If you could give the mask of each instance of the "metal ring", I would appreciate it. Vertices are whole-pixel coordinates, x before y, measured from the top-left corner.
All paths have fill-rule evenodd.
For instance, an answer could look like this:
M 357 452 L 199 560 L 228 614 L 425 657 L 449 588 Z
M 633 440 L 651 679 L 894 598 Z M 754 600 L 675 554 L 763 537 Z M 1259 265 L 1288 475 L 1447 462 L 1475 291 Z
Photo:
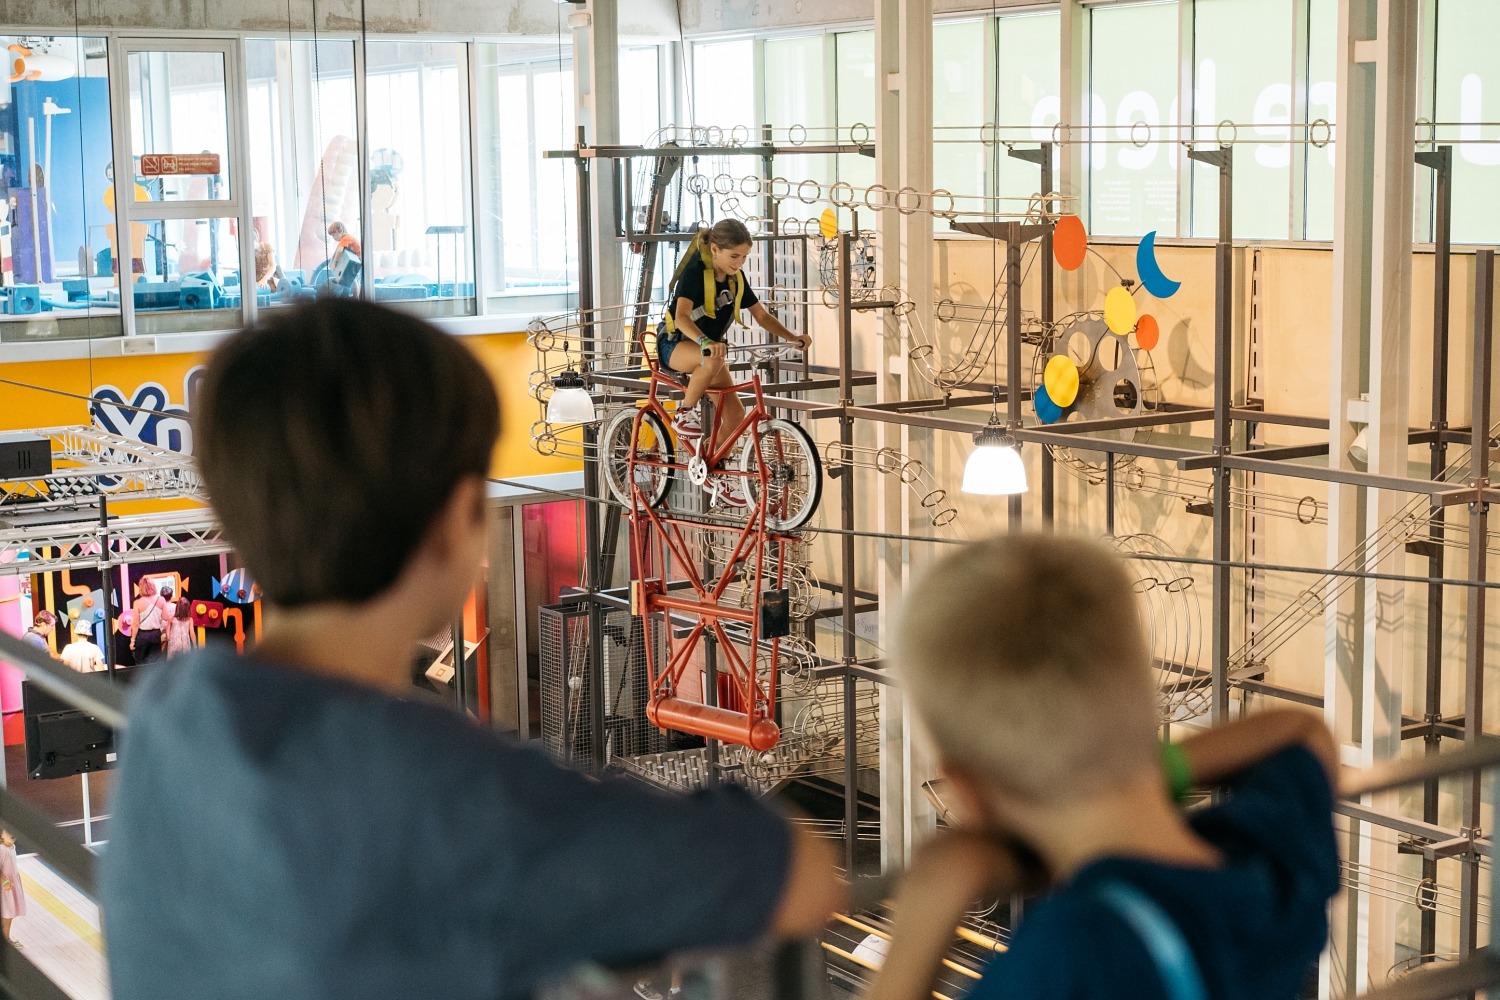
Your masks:
M 545 329 L 535 335 L 534 346 L 538 351 L 545 352 L 555 349 L 556 345 L 556 335 L 553 331 Z
M 956 304 L 951 298 L 945 298 L 936 303 L 935 313 L 936 319 L 940 322 L 951 322 L 956 316 Z
M 954 508 L 946 508 L 932 516 L 932 522 L 935 527 L 944 527 L 953 521 L 958 516 L 958 511 Z
M 1149 124 L 1141 120 L 1137 120 L 1131 124 L 1130 133 L 1130 142 L 1137 148 L 1144 148 L 1151 143 L 1151 128 Z M 1137 138 L 1137 127 L 1144 129 L 1145 135 L 1144 139 Z
M 739 186 L 740 193 L 746 197 L 760 197 L 764 192 L 763 183 L 761 178 L 756 175 L 748 175 L 741 179 Z
M 913 186 L 900 188 L 895 197 L 894 204 L 900 214 L 905 215 L 912 215 L 921 208 L 921 195 Z M 908 207 L 903 204 L 902 199 L 909 193 L 916 200 Z
M 1300 499 L 1297 506 L 1296 515 L 1299 523 L 1306 525 L 1314 523 L 1318 515 L 1320 504 L 1315 498 L 1309 495 Z M 1311 505 L 1311 511 L 1309 515 L 1304 516 L 1304 507 L 1310 503 Z
M 859 146 L 863 146 L 867 144 L 870 136 L 870 129 L 865 123 L 859 122 L 850 127 L 850 139 L 852 143 Z
M 1217 124 L 1216 131 L 1216 140 L 1221 146 L 1233 143 L 1237 140 L 1237 125 L 1232 119 L 1224 119 Z M 1230 130 L 1230 136 L 1228 140 L 1224 139 L 1224 131 L 1227 126 Z
M 795 217 L 788 216 L 781 219 L 781 234 L 789 236 L 801 235 L 802 231 L 802 227 L 801 220 Z
M 1319 118 L 1310 123 L 1308 127 L 1308 143 L 1315 148 L 1324 148 L 1332 141 L 1332 125 L 1327 119 Z M 1324 130 L 1321 141 L 1315 137 L 1315 130 L 1321 126 Z
M 533 319 L 528 325 L 527 329 L 530 334 L 538 334 L 548 329 L 544 321 L 539 317 Z
M 795 146 L 800 146 L 805 142 L 807 133 L 805 126 L 799 124 L 795 124 L 788 129 L 788 142 Z
M 778 201 L 788 199 L 791 195 L 791 189 L 790 182 L 785 178 L 777 176 L 771 178 L 766 187 L 766 193 L 773 199 Z
M 855 207 L 853 186 L 847 182 L 842 180 L 834 182 L 828 190 L 829 200 L 836 206 L 842 208 L 851 208 Z M 841 193 L 841 189 L 848 192 L 847 197 Z
M 705 145 L 714 146 L 722 145 L 724 140 L 724 133 L 722 127 L 713 125 L 704 128 L 704 135 Z
M 730 134 L 730 139 L 731 143 L 737 146 L 743 146 L 748 142 L 750 135 L 748 127 L 741 124 L 733 127 Z
M 917 483 L 926 471 L 920 460 L 912 459 L 905 463 L 900 470 L 900 478 L 903 483 L 909 485 Z
M 822 194 L 822 186 L 817 182 L 810 179 L 806 179 L 799 183 L 797 190 L 797 198 L 805 204 L 813 204 L 821 198 Z M 810 184 L 813 192 L 810 196 L 807 191 Z
M 1056 144 L 1062 142 L 1061 133 L 1065 123 L 1060 120 L 1052 125 L 1051 136 L 1051 141 Z
M 980 127 L 980 139 L 982 146 L 995 146 L 998 142 L 998 133 L 999 127 L 997 123 L 993 122 L 985 122 Z
M 916 307 L 914 301 L 907 299 L 898 299 L 892 310 L 895 316 L 899 318 L 904 318 L 910 315 L 914 312 Z
M 832 309 L 838 307 L 839 300 L 836 289 L 832 286 L 824 286 L 821 291 L 822 302 L 825 307 Z
M 888 205 L 890 192 L 885 186 L 877 183 L 871 185 L 865 189 L 864 200 L 866 207 L 874 211 L 883 211 Z M 870 197 L 879 191 L 879 203 L 872 202 Z
M 1428 136 L 1425 142 L 1430 145 L 1435 145 L 1437 141 L 1435 133 L 1436 131 L 1436 124 L 1431 120 L 1424 117 L 1417 119 L 1415 123 L 1418 127 L 1425 126 L 1428 130 Z M 1422 140 L 1417 141 L 1422 142 Z
M 954 195 L 946 189 L 934 189 L 929 196 L 929 203 L 932 214 L 936 217 L 950 220 L 956 217 L 956 200 Z M 946 199 L 947 208 L 939 208 L 940 199 Z
M 718 173 L 713 179 L 713 189 L 716 194 L 723 195 L 729 195 L 734 189 L 734 179 L 726 173 Z
M 688 176 L 685 182 L 685 186 L 690 194 L 697 195 L 701 195 L 707 193 L 708 189 L 708 178 L 704 175 L 695 173 Z

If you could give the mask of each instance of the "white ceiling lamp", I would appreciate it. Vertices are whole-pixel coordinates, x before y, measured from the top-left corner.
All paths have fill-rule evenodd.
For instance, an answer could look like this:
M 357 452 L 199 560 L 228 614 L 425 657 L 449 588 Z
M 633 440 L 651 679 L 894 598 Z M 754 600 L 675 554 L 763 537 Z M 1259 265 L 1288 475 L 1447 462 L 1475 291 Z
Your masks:
M 547 422 L 558 424 L 580 424 L 594 422 L 597 418 L 594 402 L 585 385 L 582 375 L 571 368 L 551 378 L 554 390 L 547 403 L 546 416 Z
M 997 414 L 993 414 L 985 427 L 973 435 L 975 447 L 967 460 L 961 488 L 963 492 L 982 495 L 1013 495 L 1025 493 L 1028 489 L 1026 470 L 1015 440 L 1000 422 Z

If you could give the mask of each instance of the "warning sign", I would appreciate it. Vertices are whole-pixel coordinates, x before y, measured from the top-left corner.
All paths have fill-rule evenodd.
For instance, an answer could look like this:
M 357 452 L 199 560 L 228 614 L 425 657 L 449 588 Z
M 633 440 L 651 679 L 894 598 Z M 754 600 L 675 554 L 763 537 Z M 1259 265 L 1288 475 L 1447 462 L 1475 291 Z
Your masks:
M 140 174 L 144 176 L 187 175 L 215 175 L 221 173 L 221 158 L 218 154 L 206 153 L 197 154 L 142 154 Z

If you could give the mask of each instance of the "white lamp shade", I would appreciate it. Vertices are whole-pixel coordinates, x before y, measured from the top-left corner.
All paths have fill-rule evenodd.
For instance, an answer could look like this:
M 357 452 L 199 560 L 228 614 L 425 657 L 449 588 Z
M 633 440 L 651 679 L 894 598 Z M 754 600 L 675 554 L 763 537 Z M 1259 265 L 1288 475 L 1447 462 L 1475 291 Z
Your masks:
M 597 419 L 594 403 L 588 391 L 580 387 L 557 388 L 548 400 L 546 418 L 549 423 L 571 424 L 590 423 Z
M 985 443 L 976 446 L 968 458 L 961 487 L 963 492 L 984 495 L 1011 495 L 1025 493 L 1028 487 L 1024 463 L 1016 448 L 1008 445 Z
M 1360 429 L 1348 449 L 1348 456 L 1355 462 L 1362 466 L 1368 466 L 1368 427 Z

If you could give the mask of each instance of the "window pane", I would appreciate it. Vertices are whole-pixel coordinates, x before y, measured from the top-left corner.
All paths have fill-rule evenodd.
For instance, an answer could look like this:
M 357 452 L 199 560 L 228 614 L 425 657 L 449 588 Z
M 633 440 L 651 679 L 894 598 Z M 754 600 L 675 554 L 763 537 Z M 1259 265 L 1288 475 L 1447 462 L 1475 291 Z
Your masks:
M 857 125 L 866 125 L 873 140 L 875 133 L 875 85 L 874 30 L 838 33 L 835 37 L 835 114 L 841 142 L 850 140 L 850 129 Z M 858 187 L 872 185 L 875 181 L 875 164 L 872 158 L 856 154 L 841 154 L 836 157 L 838 179 Z M 846 211 L 840 209 L 840 225 L 849 225 Z
M 622 49 L 619 56 L 620 124 L 620 142 L 626 144 L 646 144 L 661 127 L 660 94 L 659 47 Z
M 105 39 L 99 38 L 0 36 L 0 48 L 15 47 L 6 53 L 11 63 L 20 62 L 24 73 L 40 72 L 39 78 L 0 82 L 0 341 L 119 336 L 120 323 L 113 264 L 112 137 Z
M 376 299 L 409 308 L 428 316 L 459 315 L 475 312 L 473 276 L 467 205 L 468 151 L 466 141 L 467 72 L 464 45 L 414 42 L 367 42 L 366 47 L 366 119 L 369 132 L 370 224 L 361 248 L 366 265 L 373 270 Z
M 1438 130 L 1437 140 L 1455 143 L 1452 198 L 1463 209 L 1452 214 L 1452 236 L 1456 242 L 1492 242 L 1500 238 L 1500 201 L 1493 194 L 1500 181 L 1500 127 L 1490 124 L 1500 119 L 1500 68 L 1494 59 L 1494 40 L 1500 30 L 1500 6 L 1488 0 L 1442 0 L 1438 9 L 1436 107 L 1437 121 L 1461 124 Z
M 1001 137 L 1034 142 L 1053 141 L 1052 128 L 1060 119 L 1059 74 L 1059 16 L 1055 13 L 1000 17 L 998 24 L 998 61 L 1005 86 L 999 89 L 997 122 L 1002 125 L 1030 124 L 1030 134 L 1002 128 Z M 1026 197 L 1039 190 L 1040 173 L 1036 165 L 1002 155 L 997 162 L 1000 195 L 1005 198 Z
M 1332 123 L 1336 121 L 1337 39 L 1338 0 L 1310 0 L 1308 10 L 1307 120 L 1310 124 L 1306 157 L 1306 177 L 1304 198 L 1305 232 L 1301 237 L 1310 240 L 1332 240 L 1334 220 L 1334 144 L 1328 141 L 1321 147 L 1311 145 L 1311 141 L 1321 141 L 1329 136 L 1331 128 L 1310 125 L 1321 121 Z
M 980 141 L 980 125 L 996 120 L 992 88 L 983 82 L 992 79 L 993 72 L 986 64 L 988 24 L 985 20 L 938 23 L 933 28 L 933 118 L 935 141 L 933 153 L 933 186 L 959 195 L 985 196 L 985 149 Z M 980 203 L 960 198 L 966 208 Z
M 1196 55 L 1194 109 L 1196 136 L 1200 141 L 1215 142 L 1218 123 L 1227 120 L 1238 123 L 1236 139 L 1254 141 L 1235 147 L 1233 170 L 1233 217 L 1235 238 L 1290 239 L 1290 206 L 1293 153 L 1290 124 L 1293 119 L 1292 0 L 1197 0 L 1194 10 L 1194 51 Z M 1205 166 L 1194 167 L 1192 235 L 1216 236 L 1218 205 L 1217 171 Z
M 693 99 L 691 110 L 694 125 L 722 128 L 726 141 L 738 126 L 742 131 L 738 134 L 748 137 L 755 129 L 753 42 L 748 39 L 723 42 L 699 43 L 693 45 Z
M 1091 146 L 1090 211 L 1089 231 L 1096 234 L 1138 236 L 1154 229 L 1166 236 L 1177 235 L 1177 151 L 1162 125 L 1177 122 L 1178 5 L 1171 2 L 1094 9 L 1091 14 L 1092 60 L 1092 92 L 1089 115 L 1092 139 L 1111 140 Z
M 140 51 L 129 53 L 128 64 L 132 124 L 132 151 L 136 161 L 137 181 L 148 188 L 154 201 L 223 200 L 231 197 L 224 56 L 218 52 Z
M 353 74 L 354 47 L 351 41 L 249 39 L 245 44 L 248 88 L 249 148 L 251 199 L 257 246 L 256 275 L 262 309 L 296 302 L 328 277 L 327 263 L 334 257 L 339 239 L 329 235 L 329 227 L 338 222 L 351 234 L 362 234 Z M 349 275 L 357 289 L 358 275 Z
M 211 329 L 233 329 L 241 323 L 240 266 L 237 237 L 231 220 L 224 217 L 186 220 L 161 220 L 134 224 L 134 228 L 145 231 L 143 269 L 133 284 L 136 332 L 140 334 L 174 333 Z
M 831 48 L 824 34 L 769 40 L 764 45 L 764 83 L 766 119 L 777 126 L 777 142 L 789 142 L 789 129 L 799 125 L 805 128 L 808 142 L 819 143 L 829 140 L 834 122 L 832 96 L 827 85 L 825 53 Z M 827 155 L 789 154 L 775 158 L 774 173 L 788 179 L 794 188 L 801 180 L 812 179 L 825 183 L 834 173 L 833 157 Z M 794 197 L 781 201 L 779 212 L 782 220 L 816 218 L 826 206 L 822 203 L 807 205 Z M 745 171 L 756 171 L 759 167 L 746 160 L 741 162 Z M 758 206 L 757 200 L 745 199 L 746 207 Z

